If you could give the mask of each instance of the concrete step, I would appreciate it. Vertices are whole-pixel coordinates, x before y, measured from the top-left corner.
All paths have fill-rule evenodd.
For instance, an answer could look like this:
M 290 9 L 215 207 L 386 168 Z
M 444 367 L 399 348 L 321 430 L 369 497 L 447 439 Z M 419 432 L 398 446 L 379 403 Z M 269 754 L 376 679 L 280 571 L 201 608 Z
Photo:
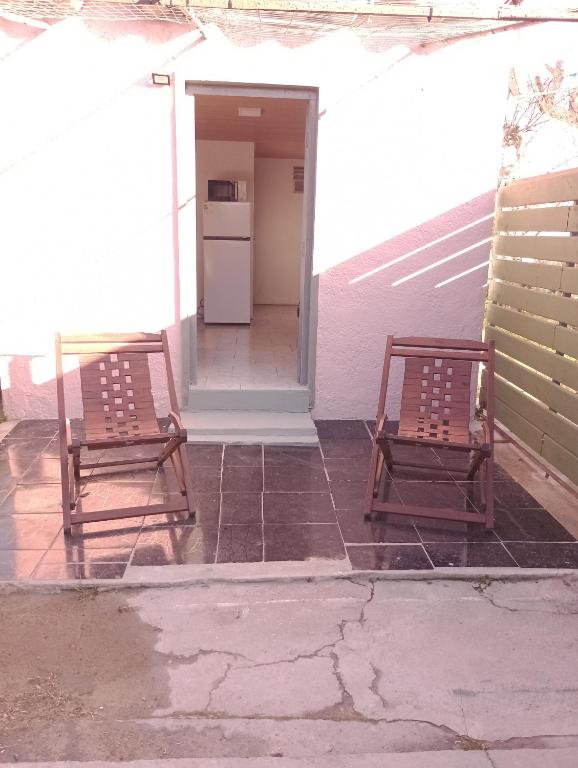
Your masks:
M 120 766 L 127 768 L 492 768 L 538 768 L 545 765 L 554 768 L 575 768 L 578 757 L 578 748 L 544 749 L 533 749 L 481 750 L 445 750 L 439 751 L 394 753 L 338 754 L 315 757 L 276 757 L 163 758 L 148 760 L 125 761 L 41 762 L 18 762 L 22 768 L 116 768 Z
M 305 386 L 296 385 L 294 387 L 276 388 L 211 388 L 200 386 L 190 387 L 189 394 L 188 409 L 196 411 L 204 410 L 213 411 L 219 410 L 274 411 L 305 413 L 309 411 L 309 389 Z
M 318 445 L 318 438 L 316 428 L 309 412 L 299 413 L 283 411 L 237 410 L 226 411 L 222 410 L 202 411 L 188 410 L 181 412 L 183 423 L 188 433 L 188 442 L 219 442 L 247 444 L 290 445 Z

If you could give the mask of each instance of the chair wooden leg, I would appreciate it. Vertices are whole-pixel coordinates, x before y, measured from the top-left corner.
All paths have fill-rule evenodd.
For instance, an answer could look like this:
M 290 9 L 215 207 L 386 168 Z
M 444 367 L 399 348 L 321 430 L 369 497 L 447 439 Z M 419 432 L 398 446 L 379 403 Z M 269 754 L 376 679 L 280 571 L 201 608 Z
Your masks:
M 71 534 L 71 513 L 75 506 L 75 480 L 73 462 L 73 457 L 69 455 L 66 459 L 61 460 L 61 482 L 62 498 L 63 524 L 64 534 Z
M 185 494 L 189 511 L 189 517 L 194 518 L 196 515 L 196 509 L 194 503 L 194 497 L 190 473 L 190 469 L 186 452 L 186 443 L 182 443 L 179 447 L 177 452 L 180 462 L 182 470 L 182 474 L 185 490 Z
M 383 461 L 383 456 L 379 447 L 375 441 L 374 441 L 373 445 L 366 491 L 365 508 L 365 517 L 371 517 L 373 512 L 373 506 L 375 495 L 375 489 L 378 475 L 380 460 Z
M 485 509 L 485 526 L 487 530 L 493 530 L 495 521 L 494 502 L 494 458 L 491 454 L 484 463 L 484 471 Z

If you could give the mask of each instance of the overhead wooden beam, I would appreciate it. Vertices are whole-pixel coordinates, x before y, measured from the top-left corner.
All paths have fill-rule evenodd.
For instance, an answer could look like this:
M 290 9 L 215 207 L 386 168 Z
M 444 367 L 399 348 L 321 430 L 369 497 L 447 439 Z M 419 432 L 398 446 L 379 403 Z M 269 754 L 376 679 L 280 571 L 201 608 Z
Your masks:
M 546 5 L 542 8 L 526 8 L 522 5 L 508 6 L 498 4 L 492 9 L 471 4 L 440 5 L 430 4 L 415 5 L 389 4 L 374 5 L 366 2 L 339 0 L 333 2 L 327 0 L 257 0 L 162 0 L 163 4 L 177 6 L 185 6 L 200 10 L 213 9 L 247 11 L 261 11 L 369 15 L 376 17 L 414 17 L 432 19 L 462 19 L 496 21 L 578 21 L 578 10 L 558 9 Z

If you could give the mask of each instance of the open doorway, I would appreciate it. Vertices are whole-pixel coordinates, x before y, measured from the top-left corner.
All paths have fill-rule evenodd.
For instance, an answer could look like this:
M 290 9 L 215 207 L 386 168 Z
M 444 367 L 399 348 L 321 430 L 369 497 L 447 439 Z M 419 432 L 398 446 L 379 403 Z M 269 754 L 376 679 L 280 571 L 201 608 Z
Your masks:
M 201 401 L 211 408 L 210 392 L 230 392 L 230 407 L 248 407 L 239 394 L 269 390 L 280 393 L 302 390 L 303 411 L 309 406 L 308 391 L 312 384 L 311 355 L 313 343 L 311 264 L 313 209 L 314 153 L 309 152 L 313 93 L 298 89 L 280 92 L 242 88 L 201 86 L 192 89 L 195 100 L 195 151 L 197 210 L 196 272 L 197 304 L 196 336 L 196 379 L 191 394 L 205 394 Z M 276 407 L 283 408 L 282 398 Z

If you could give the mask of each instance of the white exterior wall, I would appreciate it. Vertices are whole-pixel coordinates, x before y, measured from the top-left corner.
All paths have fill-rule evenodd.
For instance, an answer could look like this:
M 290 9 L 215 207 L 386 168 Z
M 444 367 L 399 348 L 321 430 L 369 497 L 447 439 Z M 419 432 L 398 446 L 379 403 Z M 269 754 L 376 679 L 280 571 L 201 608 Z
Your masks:
M 176 70 L 180 80 L 298 85 L 320 88 L 314 268 L 320 279 L 315 417 L 371 417 L 375 411 L 385 335 L 389 332 L 476 337 L 480 335 L 489 236 L 508 71 L 512 56 L 512 32 L 466 40 L 415 54 L 402 44 L 381 53 L 369 53 L 347 30 L 302 48 L 284 48 L 275 42 L 238 49 L 210 27 L 206 41 L 190 28 L 152 23 L 97 24 L 70 19 L 42 32 L 1 21 L 7 49 L 14 52 L 0 64 L 6 113 L 18 117 L 5 125 L 1 154 L 0 203 L 6 223 L 2 228 L 3 278 L 10 289 L 4 297 L 0 378 L 9 417 L 44 417 L 56 414 L 52 337 L 53 329 L 145 330 L 168 327 L 172 343 L 173 365 L 179 375 L 181 321 L 197 306 L 184 306 L 181 281 L 195 269 L 195 243 L 177 234 L 171 89 L 150 86 L 150 72 Z M 177 127 L 184 132 L 191 113 L 178 93 Z M 181 218 L 194 203 L 179 201 Z M 181 154 L 177 159 L 181 170 L 190 164 Z

